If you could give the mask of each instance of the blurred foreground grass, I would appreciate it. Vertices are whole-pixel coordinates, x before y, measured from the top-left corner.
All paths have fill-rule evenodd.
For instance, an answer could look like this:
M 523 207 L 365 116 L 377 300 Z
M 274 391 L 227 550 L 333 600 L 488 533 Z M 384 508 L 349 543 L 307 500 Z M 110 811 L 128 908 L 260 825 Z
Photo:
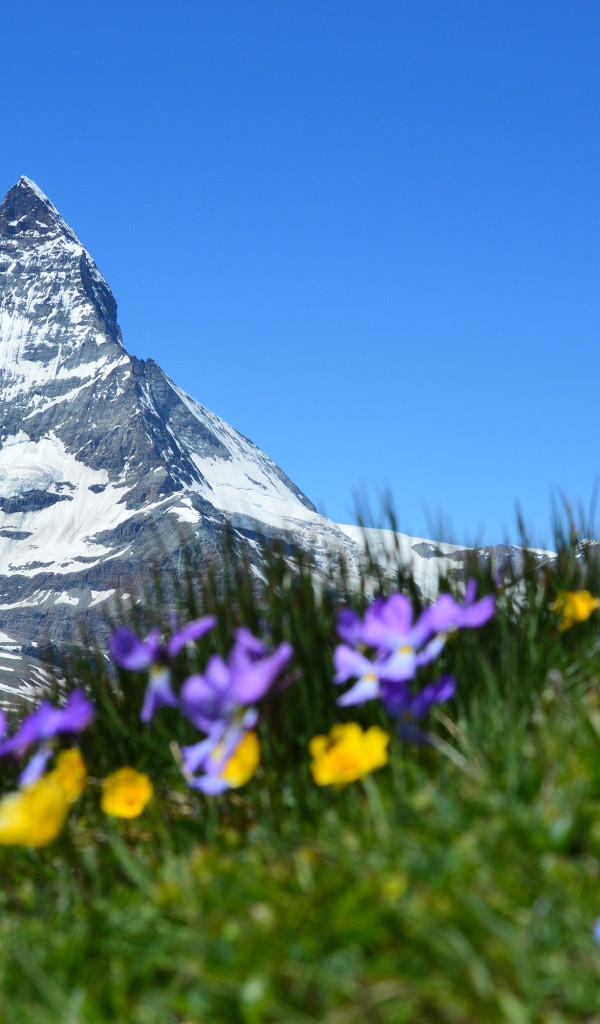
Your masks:
M 351 594 L 342 565 L 317 582 L 307 560 L 290 568 L 289 552 L 271 552 L 260 591 L 248 565 L 231 557 L 222 573 L 189 565 L 178 581 L 154 580 L 132 615 L 141 634 L 176 610 L 181 622 L 216 609 L 219 627 L 177 662 L 180 679 L 203 665 L 210 651 L 227 649 L 233 627 L 242 624 L 293 644 L 298 681 L 274 702 L 261 729 L 265 758 L 249 785 L 213 800 L 188 791 L 170 752 L 170 741 L 191 742 L 195 731 L 167 708 L 148 728 L 138 723 L 145 678 L 115 673 L 91 644 L 64 667 L 70 682 L 83 681 L 98 707 L 96 724 L 81 739 L 90 774 L 101 776 L 127 762 L 150 774 L 156 798 L 140 818 L 127 823 L 102 817 L 93 787 L 87 790 L 59 840 L 40 851 L 0 848 L 0 1020 L 9 1024 L 431 1024 L 553 1024 L 600 1021 L 600 947 L 593 942 L 593 924 L 600 915 L 600 657 L 598 613 L 562 633 L 550 607 L 558 592 L 583 586 L 600 595 L 600 572 L 596 560 L 563 535 L 556 565 L 540 569 L 527 558 L 522 579 L 496 578 L 493 567 L 471 566 L 481 593 L 496 593 L 498 613 L 483 629 L 454 637 L 439 660 L 457 679 L 457 695 L 431 721 L 433 746 L 413 746 L 392 738 L 389 766 L 346 788 L 317 788 L 308 771 L 307 741 L 337 720 L 390 725 L 376 702 L 355 709 L 336 709 L 332 677 L 336 611 L 345 601 L 363 610 L 366 594 Z M 386 593 L 398 586 L 419 598 L 402 567 L 396 580 L 375 576 L 375 589 Z M 12 789 L 15 777 L 7 770 L 3 788 Z

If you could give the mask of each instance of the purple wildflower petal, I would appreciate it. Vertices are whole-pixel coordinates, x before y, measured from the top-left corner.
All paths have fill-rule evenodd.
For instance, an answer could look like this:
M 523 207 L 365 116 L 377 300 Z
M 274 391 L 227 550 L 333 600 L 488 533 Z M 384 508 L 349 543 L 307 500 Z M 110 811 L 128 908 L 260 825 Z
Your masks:
M 230 788 L 228 783 L 221 776 L 214 774 L 206 774 L 190 780 L 189 784 L 191 788 L 198 789 L 206 795 L 211 796 L 219 795 Z
M 171 687 L 171 678 L 169 668 L 153 668 L 146 690 L 140 715 L 140 719 L 144 724 L 150 722 L 156 710 L 162 706 L 178 707 L 178 701 Z
M 341 639 L 351 646 L 357 645 L 362 639 L 362 632 L 363 624 L 359 615 L 351 609 L 344 608 L 339 611 L 337 618 L 337 632 Z
M 243 723 L 240 721 L 233 724 L 226 729 L 219 744 L 213 747 L 203 763 L 204 771 L 208 774 L 220 774 L 227 763 L 231 758 L 244 737 L 247 730 L 244 728 Z
M 208 660 L 205 671 L 205 677 L 209 685 L 213 687 L 216 691 L 227 691 L 231 684 L 231 670 L 224 660 L 221 655 L 212 655 Z
M 175 633 L 167 645 L 167 652 L 169 657 L 174 658 L 187 643 L 199 639 L 211 630 L 216 624 L 216 616 L 210 615 L 192 621 Z
M 153 663 L 156 651 L 156 646 L 158 642 L 158 630 L 154 631 L 145 641 L 140 640 L 133 632 L 124 627 L 116 630 L 110 640 L 110 648 L 114 661 L 123 668 L 134 671 L 146 670 Z M 152 637 L 153 642 L 149 643 Z
M 437 682 L 430 684 L 417 694 L 413 696 L 408 709 L 414 718 L 421 718 L 428 714 L 431 708 L 434 703 L 441 703 L 453 696 L 455 689 L 455 680 L 450 676 L 445 676 L 440 678 Z
M 405 641 L 410 632 L 413 615 L 413 610 L 411 602 L 405 595 L 397 593 L 392 595 L 384 602 L 376 602 L 366 611 L 362 634 L 364 642 L 375 647 L 381 647 L 388 650 L 400 645 Z
M 245 627 L 239 627 L 235 633 L 235 643 L 236 647 L 242 648 L 255 660 L 264 656 L 267 652 L 267 647 L 261 639 L 252 634 L 250 630 Z
M 337 705 L 342 706 L 350 706 L 363 703 L 381 696 L 381 687 L 379 679 L 363 677 L 336 701 Z
M 429 663 L 439 656 L 445 645 L 447 637 L 443 632 L 434 637 L 421 651 L 416 654 L 415 659 L 417 667 Z
M 216 687 L 200 674 L 196 674 L 187 678 L 182 686 L 180 696 L 180 706 L 183 713 L 195 726 L 203 731 L 210 732 L 215 722 L 220 720 L 225 716 L 229 704 L 227 691 Z
M 399 682 L 411 679 L 415 676 L 417 665 L 416 655 L 413 649 L 407 646 L 406 649 L 399 649 L 394 651 L 386 658 L 378 664 L 378 673 L 381 679 L 386 680 Z
M 220 732 L 215 731 L 215 734 L 204 739 L 195 744 L 183 747 L 181 751 L 186 773 L 192 776 L 202 767 L 206 759 L 220 740 L 223 732 L 221 728 Z
M 376 674 L 374 666 L 372 662 L 362 654 L 345 645 L 338 645 L 334 652 L 334 665 L 336 669 L 336 674 L 333 681 L 336 685 L 342 684 L 351 678 L 355 678 L 364 676 L 370 672 Z
M 85 697 L 83 690 L 77 689 L 71 694 L 64 708 L 55 707 L 45 700 L 25 719 L 16 733 L 0 744 L 0 756 L 11 754 L 21 757 L 34 744 L 61 734 L 83 732 L 94 718 L 94 704 Z
M 38 708 L 27 717 L 16 732 L 0 744 L 0 756 L 10 755 L 21 756 L 34 744 L 40 741 L 43 735 L 43 728 L 45 724 L 55 710 L 47 701 L 42 701 Z
M 484 624 L 492 618 L 495 613 L 495 601 L 493 595 L 488 595 L 478 601 L 468 606 L 465 606 L 462 612 L 461 626 L 464 628 L 477 628 Z
M 411 693 L 406 681 L 397 681 L 383 680 L 381 686 L 381 698 L 384 705 L 389 714 L 393 717 L 398 717 L 406 713 L 411 697 Z
M 82 733 L 93 720 L 95 711 L 93 702 L 88 699 L 82 689 L 76 689 L 71 694 L 66 704 L 62 709 L 58 709 L 58 715 L 60 719 L 52 729 L 46 733 L 46 738 L 60 734 Z
M 432 622 L 431 611 L 430 607 L 423 611 L 415 623 L 409 635 L 410 642 L 417 649 L 427 642 L 435 632 Z
M 243 705 L 250 705 L 263 698 L 275 682 L 276 678 L 289 662 L 293 654 L 293 650 L 288 643 L 283 642 L 274 652 L 254 662 L 243 670 L 233 675 L 232 684 L 232 696 L 236 703 Z
M 7 719 L 5 714 L 0 708 L 0 741 L 5 736 L 7 729 Z
M 454 694 L 456 690 L 456 681 L 451 675 L 443 675 L 434 685 L 436 688 L 436 695 L 435 702 L 440 703 L 450 699 Z
M 228 658 L 228 664 L 233 674 L 245 669 L 250 665 L 264 657 L 269 651 L 261 639 L 255 636 L 245 627 L 239 627 L 235 633 L 235 641 Z
M 455 693 L 455 680 L 450 676 L 443 676 L 436 682 L 428 685 L 416 694 L 412 694 L 406 684 L 386 681 L 382 682 L 382 700 L 389 714 L 393 717 L 399 718 L 405 714 L 417 719 L 424 717 L 430 710 L 433 703 L 440 703 L 450 698 Z
M 434 605 L 430 608 L 430 616 L 432 625 L 435 632 L 445 632 L 458 627 L 458 621 L 460 618 L 462 611 L 461 607 L 450 594 L 442 594 L 438 598 Z
M 32 745 L 53 735 L 60 720 L 60 710 L 44 699 L 33 713 L 25 719 L 15 737 L 19 742 L 19 749 L 22 754 Z
M 495 614 L 495 602 L 493 596 L 489 595 L 476 602 L 473 601 L 477 586 L 475 580 L 470 580 L 467 584 L 465 592 L 465 601 L 462 606 L 449 594 L 442 594 L 431 609 L 431 618 L 434 629 L 438 632 L 445 632 L 460 628 L 476 628 L 484 624 Z
M 31 785 L 35 782 L 44 774 L 48 760 L 52 757 L 53 752 L 51 746 L 44 746 L 38 750 L 30 760 L 18 779 L 19 787 L 25 787 Z

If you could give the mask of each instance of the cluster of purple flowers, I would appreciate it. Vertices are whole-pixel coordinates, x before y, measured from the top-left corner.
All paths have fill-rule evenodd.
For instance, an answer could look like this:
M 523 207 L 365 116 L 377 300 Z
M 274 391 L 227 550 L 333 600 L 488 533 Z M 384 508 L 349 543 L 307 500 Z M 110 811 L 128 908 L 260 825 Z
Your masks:
M 284 643 L 270 651 L 262 640 L 244 627 L 237 628 L 228 658 L 215 654 L 209 658 L 203 672 L 188 676 L 177 695 L 172 685 L 172 666 L 175 658 L 185 645 L 206 635 L 216 624 L 215 616 L 205 616 L 186 625 L 164 645 L 156 628 L 143 640 L 126 628 L 117 629 L 110 642 L 113 659 L 125 669 L 150 672 L 140 718 L 147 724 L 161 705 L 176 708 L 203 734 L 199 741 L 181 749 L 182 771 L 189 785 L 209 795 L 228 789 L 227 765 L 259 722 L 261 701 L 290 681 L 281 677 L 293 654 L 290 644 Z M 406 719 L 421 720 L 434 704 L 447 700 L 455 691 L 455 679 L 446 675 L 416 692 L 410 687 L 419 667 L 433 661 L 441 652 L 449 634 L 456 629 L 479 627 L 494 615 L 494 599 L 490 595 L 476 602 L 476 582 L 468 581 L 463 605 L 446 593 L 415 620 L 411 600 L 399 593 L 374 601 L 362 618 L 350 609 L 343 609 L 338 616 L 338 632 L 343 642 L 335 648 L 335 684 L 356 681 L 337 701 L 341 707 L 357 704 L 379 697 L 390 715 L 402 722 L 407 735 Z
M 178 696 L 172 691 L 171 666 L 176 655 L 185 644 L 206 634 L 217 623 L 213 615 L 190 623 L 172 637 L 167 645 L 160 645 L 158 631 L 154 629 L 144 641 L 125 628 L 117 630 L 110 641 L 113 659 L 124 668 L 151 671 L 141 715 L 143 722 L 149 722 L 157 708 L 163 705 L 175 707 L 205 735 L 202 741 L 182 749 L 184 774 L 190 786 L 211 795 L 228 789 L 229 784 L 223 775 L 223 770 L 247 733 L 254 729 L 259 719 L 258 704 L 278 685 L 278 678 L 293 654 L 290 644 L 283 643 L 270 652 L 262 640 L 243 627 L 236 631 L 234 644 L 226 661 L 221 655 L 210 656 L 203 674 L 193 674 L 185 680 Z
M 57 708 L 45 700 L 29 715 L 25 718 L 15 733 L 7 737 L 7 723 L 5 714 L 0 710 L 0 757 L 6 756 L 21 758 L 34 751 L 18 780 L 21 787 L 33 784 L 44 774 L 47 765 L 54 751 L 53 742 L 58 736 L 81 734 L 92 721 L 94 716 L 94 706 L 81 689 L 77 689 L 71 693 L 64 707 Z
M 143 641 L 127 628 L 120 628 L 112 635 L 111 650 L 114 660 L 125 669 L 150 673 L 140 717 L 147 724 L 162 705 L 176 708 L 203 734 L 201 740 L 181 750 L 183 773 L 190 786 L 208 794 L 218 794 L 233 784 L 225 769 L 259 721 L 261 702 L 271 693 L 284 688 L 291 680 L 281 677 L 293 654 L 290 644 L 283 642 L 274 651 L 245 627 L 238 628 L 227 659 L 216 653 L 208 659 L 204 672 L 188 676 L 177 695 L 172 684 L 172 664 L 185 645 L 206 635 L 216 625 L 216 616 L 205 616 L 176 631 L 167 643 L 161 643 L 159 630 L 154 628 Z M 434 704 L 447 700 L 455 692 L 454 678 L 446 675 L 415 692 L 412 684 L 419 667 L 428 664 L 439 655 L 451 631 L 481 626 L 493 616 L 495 607 L 492 595 L 476 601 L 476 582 L 468 581 L 463 605 L 444 593 L 415 620 L 411 600 L 399 593 L 373 601 L 363 617 L 345 608 L 338 615 L 338 632 L 342 642 L 335 649 L 335 684 L 354 683 L 336 702 L 341 706 L 352 706 L 379 697 L 390 715 L 399 720 L 404 736 L 411 733 L 406 721 L 423 719 Z M 63 707 L 58 708 L 45 701 L 8 737 L 6 716 L 0 710 L 0 756 L 30 757 L 18 781 L 21 786 L 31 785 L 45 773 L 57 736 L 82 734 L 94 718 L 94 706 L 80 688 L 72 693 Z
M 464 603 L 460 605 L 450 594 L 443 594 L 414 621 L 414 612 L 410 599 L 399 593 L 392 594 L 388 599 L 376 598 L 362 618 L 350 609 L 343 609 L 338 616 L 338 634 L 344 642 L 336 647 L 334 658 L 336 673 L 334 682 L 340 685 L 354 679 L 356 683 L 336 701 L 341 706 L 360 704 L 375 698 L 381 699 L 388 713 L 399 720 L 424 718 L 434 704 L 450 699 L 455 689 L 455 680 L 448 674 L 415 693 L 410 685 L 419 667 L 432 662 L 441 652 L 450 633 L 461 628 L 476 628 L 488 621 L 494 614 L 495 602 L 491 595 L 476 601 L 476 583 L 471 579 L 466 585 Z

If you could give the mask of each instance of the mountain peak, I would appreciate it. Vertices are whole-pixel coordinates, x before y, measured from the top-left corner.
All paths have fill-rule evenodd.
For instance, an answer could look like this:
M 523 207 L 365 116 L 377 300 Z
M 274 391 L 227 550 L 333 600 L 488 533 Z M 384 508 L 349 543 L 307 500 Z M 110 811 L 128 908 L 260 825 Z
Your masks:
M 53 204 L 35 182 L 25 176 L 21 176 L 20 180 L 7 193 L 0 207 L 0 238 L 10 239 L 18 236 L 20 239 L 45 240 L 63 235 L 77 244 L 81 244 L 75 233 L 61 216 Z

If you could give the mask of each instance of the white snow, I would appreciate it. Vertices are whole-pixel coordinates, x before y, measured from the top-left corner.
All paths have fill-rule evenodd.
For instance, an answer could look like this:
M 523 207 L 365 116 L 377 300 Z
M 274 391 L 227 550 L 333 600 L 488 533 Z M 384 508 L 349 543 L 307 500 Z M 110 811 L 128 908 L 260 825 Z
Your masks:
M 8 527 L 17 531 L 27 532 L 31 535 L 21 540 L 0 536 L 0 573 L 15 572 L 30 576 L 49 570 L 47 565 L 30 567 L 35 562 L 47 563 L 50 558 L 52 571 L 62 573 L 84 568 L 78 557 L 99 558 L 117 554 L 93 539 L 100 531 L 113 529 L 135 513 L 119 502 L 128 488 L 111 484 L 105 470 L 94 471 L 69 453 L 62 442 L 53 432 L 36 442 L 22 431 L 6 439 L 0 451 L 0 498 L 18 495 L 30 490 L 48 491 L 52 485 L 68 481 L 75 489 L 65 488 L 63 492 L 67 499 L 37 511 L 10 513 L 0 512 L 0 529 Z M 98 494 L 89 489 L 94 484 L 106 485 Z
M 195 524 L 198 523 L 200 516 L 198 512 L 192 507 L 190 501 L 184 498 L 180 505 L 172 507 L 168 511 L 172 514 L 176 515 L 178 521 L 182 522 Z
M 386 529 L 368 528 L 344 524 L 338 524 L 341 531 L 358 545 L 363 552 L 368 548 L 375 562 L 383 567 L 392 568 L 405 565 L 411 572 L 423 595 L 429 598 L 434 598 L 438 590 L 440 577 L 447 574 L 449 570 L 457 568 L 457 562 L 448 557 L 455 552 L 468 550 L 464 546 L 414 537 Z M 414 549 L 421 543 L 430 546 L 441 552 L 442 557 L 436 556 L 427 558 Z
M 89 607 L 94 607 L 102 603 L 114 595 L 116 591 L 113 589 L 109 589 L 104 591 L 96 591 L 92 590 L 92 599 L 89 604 Z
M 216 508 L 229 515 L 234 526 L 244 529 L 259 529 L 264 526 L 280 532 L 293 534 L 297 541 L 324 555 L 333 550 L 342 549 L 351 560 L 357 553 L 352 538 L 347 538 L 332 521 L 305 506 L 290 486 L 279 475 L 278 467 L 254 444 L 219 417 L 202 406 L 167 378 L 173 390 L 202 425 L 210 430 L 229 452 L 230 458 L 201 456 L 186 444 L 186 449 L 199 473 L 199 479 L 190 489 L 198 492 Z
M 67 592 L 62 592 L 56 597 L 55 604 L 66 604 L 72 606 L 77 606 L 80 602 L 80 598 L 71 595 Z

